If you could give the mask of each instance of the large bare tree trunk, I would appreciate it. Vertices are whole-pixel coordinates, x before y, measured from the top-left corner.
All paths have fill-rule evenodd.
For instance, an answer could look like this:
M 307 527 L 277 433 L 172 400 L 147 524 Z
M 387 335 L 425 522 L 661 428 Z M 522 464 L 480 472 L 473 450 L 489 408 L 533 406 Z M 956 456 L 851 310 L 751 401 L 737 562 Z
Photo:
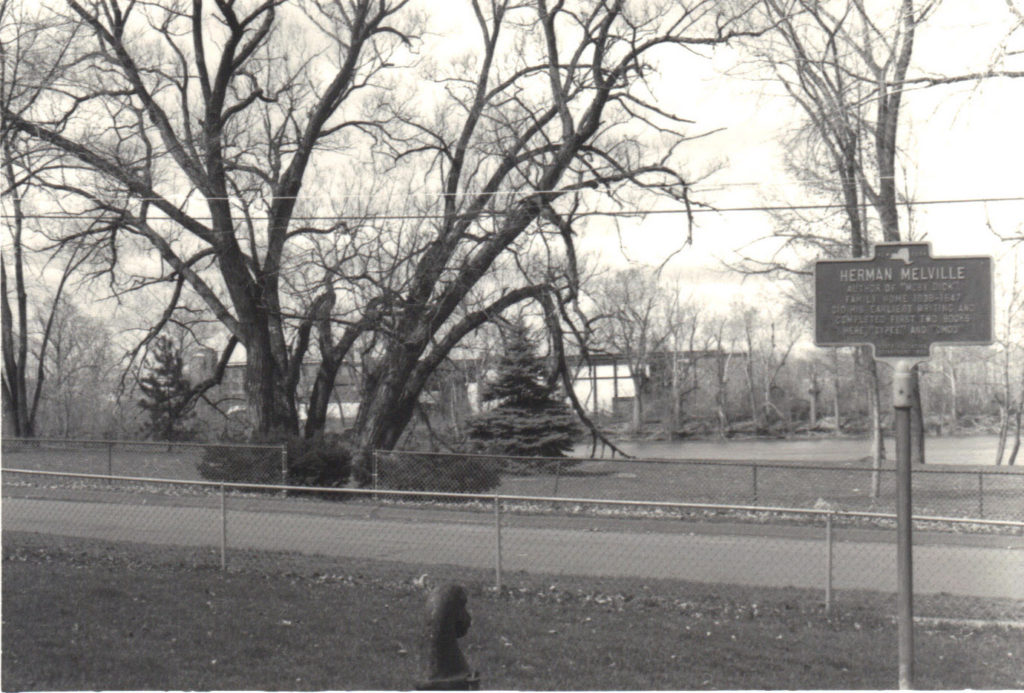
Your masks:
M 13 314 L 8 301 L 6 262 L 0 259 L 0 285 L 2 285 L 2 294 L 0 306 L 2 313 L 4 371 L 3 376 L 3 417 L 16 437 L 29 437 L 33 435 L 32 421 L 28 411 L 28 397 L 26 384 L 24 362 L 20 357 L 23 352 L 14 346 L 16 341 L 28 340 L 22 328 L 15 330 L 13 323 Z M 19 306 L 24 304 L 22 293 L 19 289 L 17 301 Z
M 870 368 L 875 371 L 870 388 L 870 407 L 872 442 L 872 471 L 871 494 L 872 498 L 878 498 L 880 493 L 881 470 L 886 462 L 886 455 L 882 425 L 881 413 L 882 409 L 879 395 L 877 377 L 877 369 L 874 365 Z
M 896 167 L 897 135 L 904 83 L 911 60 L 917 26 L 921 18 L 916 15 L 913 0 L 902 0 L 900 12 L 901 27 L 896 35 L 898 42 L 893 44 L 890 64 L 875 67 L 879 93 L 876 101 L 877 117 L 874 130 L 876 155 L 878 169 L 877 186 L 872 202 L 879 216 L 885 242 L 900 242 Z M 911 372 L 911 418 L 910 427 L 912 464 L 923 464 L 925 460 L 925 441 L 920 384 L 920 370 L 916 365 Z M 893 68 L 891 79 L 886 77 L 885 71 Z
M 245 373 L 245 389 L 249 411 L 258 433 L 271 436 L 292 435 L 298 433 L 298 419 L 293 392 L 288 391 L 284 382 L 284 375 L 276 365 L 268 345 L 262 340 L 256 339 L 246 344 L 247 358 Z
M 30 415 L 26 372 L 28 365 L 28 344 L 27 323 L 28 305 L 23 268 L 24 264 L 22 239 L 24 231 L 24 214 L 21 197 L 23 191 L 17 184 L 18 179 L 14 167 L 13 132 L 4 132 L 2 152 L 3 160 L 3 187 L 11 190 L 13 217 L 10 221 L 13 261 L 15 301 L 17 320 L 17 327 L 14 323 L 14 312 L 11 308 L 8 297 L 7 258 L 0 257 L 0 308 L 2 312 L 2 339 L 4 366 L 2 387 L 4 419 L 12 425 L 16 437 L 30 437 L 34 435 L 34 417 Z
M 396 350 L 382 363 L 373 370 L 364 386 L 364 392 L 354 427 L 357 433 L 355 444 L 356 450 L 353 467 L 364 483 L 372 470 L 372 458 L 375 449 L 389 450 L 394 448 L 413 415 L 419 391 L 415 391 L 411 396 L 406 388 L 414 365 L 418 357 L 413 353 Z

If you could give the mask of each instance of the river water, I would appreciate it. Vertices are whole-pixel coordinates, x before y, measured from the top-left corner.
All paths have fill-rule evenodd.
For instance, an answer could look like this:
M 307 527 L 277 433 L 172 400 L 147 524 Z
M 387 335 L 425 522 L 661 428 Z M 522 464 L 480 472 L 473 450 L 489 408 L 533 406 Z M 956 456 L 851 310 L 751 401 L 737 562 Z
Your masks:
M 628 454 L 641 458 L 678 459 L 700 459 L 833 462 L 870 459 L 870 439 L 841 438 L 837 439 L 822 439 L 776 440 L 757 440 L 639 441 L 623 441 L 616 443 Z M 930 437 L 926 439 L 926 462 L 933 464 L 979 465 L 993 465 L 998 443 L 996 435 L 954 437 Z M 891 465 L 895 458 L 894 440 L 889 437 L 886 441 L 886 453 Z M 590 447 L 580 445 L 575 452 L 581 456 L 589 456 Z M 1018 465 L 1024 465 L 1023 450 L 1018 455 Z M 1012 438 L 1007 444 L 1007 456 L 1012 445 Z

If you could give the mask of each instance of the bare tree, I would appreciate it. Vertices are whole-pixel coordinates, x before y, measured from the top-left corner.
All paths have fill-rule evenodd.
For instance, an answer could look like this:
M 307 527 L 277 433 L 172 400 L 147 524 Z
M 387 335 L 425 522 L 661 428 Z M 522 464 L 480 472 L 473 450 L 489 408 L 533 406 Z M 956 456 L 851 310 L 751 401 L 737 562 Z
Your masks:
M 572 321 L 569 307 L 578 293 L 574 235 L 582 228 L 581 215 L 599 213 L 608 200 L 616 204 L 625 188 L 672 197 L 688 210 L 689 178 L 682 172 L 676 150 L 687 138 L 684 119 L 657 108 L 643 78 L 654 71 L 655 51 L 715 45 L 750 31 L 740 24 L 741 9 L 710 2 L 628 4 L 623 2 L 550 3 L 538 0 L 526 3 L 496 2 L 488 5 L 472 2 L 479 36 L 473 57 L 455 65 L 441 80 L 445 98 L 432 120 L 407 118 L 410 133 L 404 142 L 394 142 L 397 157 L 420 156 L 438 193 L 430 242 L 416 260 L 407 286 L 387 316 L 382 352 L 357 420 L 361 456 L 374 447 L 393 447 L 428 376 L 464 336 L 497 314 L 523 301 L 535 301 L 544 311 L 567 392 L 573 398 L 561 335 Z M 562 243 L 568 284 L 546 281 L 510 286 L 481 309 L 456 317 L 456 308 L 507 251 L 548 235 Z
M 246 350 L 246 390 L 250 412 L 259 431 L 296 431 L 298 422 L 293 385 L 310 340 L 300 338 L 322 322 L 334 299 L 330 280 L 317 298 L 293 305 L 283 287 L 291 263 L 304 259 L 290 252 L 310 236 L 356 232 L 344 222 L 321 225 L 297 223 L 305 181 L 326 151 L 348 164 L 341 150 L 350 134 L 376 125 L 342 107 L 353 101 L 367 101 L 362 95 L 408 37 L 391 22 L 406 2 L 308 0 L 299 11 L 276 0 L 246 3 L 202 2 L 173 5 L 68 0 L 62 10 L 53 10 L 52 19 L 82 27 L 84 48 L 65 59 L 61 79 L 48 84 L 33 104 L 17 111 L 6 103 L 2 112 L 8 127 L 64 156 L 64 166 L 35 173 L 35 180 L 64 195 L 68 214 L 92 213 L 104 221 L 82 234 L 60 240 L 87 241 L 110 250 L 110 273 L 128 270 L 116 260 L 133 243 L 156 252 L 166 270 L 155 276 L 130 277 L 121 286 L 167 282 L 172 286 L 164 316 L 172 315 L 184 287 L 200 298 L 231 335 L 224 356 L 239 342 Z M 338 342 L 349 344 L 364 323 L 352 323 Z M 295 326 L 301 337 L 288 345 L 289 325 Z
M 1024 20 L 1019 4 L 1011 0 L 1005 3 L 1011 19 L 1003 39 L 993 51 L 989 66 L 979 71 L 950 75 L 912 73 L 915 35 L 940 4 L 937 0 L 894 0 L 888 3 L 867 3 L 860 0 L 813 2 L 806 0 L 764 0 L 763 9 L 778 25 L 757 52 L 808 119 L 799 136 L 806 156 L 798 175 L 810 190 L 836 197 L 844 214 L 848 245 L 846 253 L 854 257 L 866 256 L 873 235 L 889 242 L 908 240 L 912 207 L 908 204 L 906 225 L 901 233 L 898 165 L 900 121 L 904 94 L 910 89 L 986 79 L 1022 77 L 1024 73 L 1012 64 L 1020 58 L 1019 43 Z M 916 367 L 913 374 L 912 461 L 924 462 L 924 425 L 920 399 L 920 378 Z M 876 387 L 879 382 L 876 365 L 865 352 L 859 358 Z M 823 237 L 797 232 L 789 237 L 805 244 L 820 245 Z M 884 448 L 875 447 L 876 466 L 884 455 Z M 881 446 L 881 437 L 876 429 L 875 444 Z M 866 212 L 873 210 L 877 228 Z M 871 409 L 878 407 L 872 395 Z M 879 416 L 872 410 L 872 417 L 877 423 Z
M 335 375 L 345 360 L 362 359 L 363 395 L 355 426 L 361 464 L 373 448 L 396 445 L 430 376 L 467 334 L 519 303 L 533 301 L 543 309 L 557 355 L 564 355 L 561 332 L 574 329 L 570 305 L 579 292 L 573 240 L 587 218 L 622 202 L 624 189 L 671 197 L 688 210 L 690 181 L 680 162 L 680 146 L 689 136 L 686 120 L 657 107 L 646 80 L 667 50 L 693 51 L 754 33 L 742 19 L 749 3 L 687 2 L 470 2 L 478 39 L 473 55 L 438 67 L 421 99 L 388 98 L 384 86 L 413 89 L 411 77 L 388 84 L 383 76 L 413 38 L 405 0 L 308 0 L 297 7 L 273 0 L 245 4 L 195 1 L 180 7 L 67 0 L 62 14 L 85 29 L 90 47 L 75 55 L 68 77 L 45 91 L 45 104 L 19 112 L 3 109 L 11 127 L 65 157 L 63 169 L 37 174 L 35 179 L 66 196 L 67 214 L 93 213 L 104 221 L 79 237 L 111 250 L 110 274 L 119 276 L 118 290 L 166 283 L 168 304 L 150 335 L 157 333 L 186 291 L 198 297 L 231 335 L 220 361 L 238 344 L 245 348 L 247 403 L 258 430 L 293 432 L 300 426 L 295 391 L 304 359 L 316 354 L 319 367 L 311 392 L 306 433 L 321 428 Z M 300 197 L 345 166 L 350 189 L 362 178 L 373 178 L 375 203 L 320 212 Z M 564 268 L 513 286 L 486 285 L 494 266 L 527 256 L 536 243 L 560 244 Z M 130 244 L 157 251 L 163 265 L 160 271 L 128 277 L 116 254 Z M 397 206 L 380 194 L 407 185 Z M 569 382 L 563 357 L 558 376 Z
M 671 297 L 660 284 L 658 274 L 650 267 L 635 267 L 613 273 L 600 282 L 593 292 L 597 314 L 594 319 L 598 338 L 604 349 L 617 356 L 621 355 L 626 360 L 634 392 L 630 427 L 633 434 L 639 433 L 643 423 L 645 395 L 649 385 L 652 357 L 669 343 L 670 333 L 667 323 L 662 320 L 665 307 L 670 303 Z
M 916 33 L 937 3 L 906 0 L 876 7 L 858 0 L 824 3 L 801 0 L 765 0 L 764 11 L 777 22 L 777 30 L 759 55 L 807 117 L 806 140 L 821 148 L 823 166 L 812 170 L 818 190 L 832 190 L 841 200 L 849 236 L 849 254 L 856 258 L 867 254 L 871 236 L 865 209 L 869 204 L 877 218 L 881 239 L 888 242 L 901 241 L 897 167 L 899 120 Z M 924 435 L 917 368 L 913 375 L 912 460 L 924 462 Z M 877 388 L 877 367 L 867 353 L 860 360 Z M 876 429 L 874 455 L 877 467 L 884 456 L 880 435 Z M 871 396 L 872 417 L 877 423 L 876 398 Z M 835 185 L 821 186 L 831 177 Z
M 115 397 L 117 376 L 123 351 L 117 348 L 113 334 L 103 320 L 85 314 L 66 297 L 53 303 L 53 309 L 46 317 L 49 351 L 44 370 L 47 386 L 39 403 L 39 418 L 37 434 L 64 437 L 78 437 L 130 432 L 123 411 Z
M 997 342 L 999 348 L 998 361 L 1000 383 L 994 398 L 999 408 L 998 441 L 994 464 L 1003 464 L 1009 434 L 1013 432 L 1014 442 L 1007 460 L 1008 465 L 1014 464 L 1021 444 L 1021 431 L 1024 408 L 1024 332 L 1024 279 L 1020 275 L 1019 253 L 1010 250 L 1011 276 L 1003 278 L 1004 286 L 1000 294 L 1003 304 L 996 320 Z
M 736 310 L 742 317 L 743 337 L 747 352 L 746 367 L 749 400 L 754 428 L 759 431 L 767 429 L 772 418 L 790 425 L 790 411 L 780 409 L 775 396 L 776 389 L 780 386 L 780 379 L 802 331 L 789 314 L 764 314 L 763 308 L 743 307 Z
M 957 431 L 959 415 L 958 406 L 958 389 L 960 378 L 960 355 L 957 348 L 936 348 L 937 372 L 942 375 L 943 380 L 948 386 L 948 413 L 945 428 L 951 434 L 955 435 Z
M 708 335 L 701 329 L 703 321 L 707 319 L 704 308 L 691 297 L 683 296 L 681 279 L 677 278 L 668 293 L 668 301 L 661 312 L 667 336 L 666 344 L 668 351 L 667 366 L 669 370 L 668 379 L 669 414 L 667 431 L 671 437 L 675 437 L 683 426 L 683 405 L 686 398 L 699 389 L 699 362 L 710 355 L 714 359 Z
M 93 250 L 74 245 L 66 249 L 47 247 L 29 240 L 38 225 L 33 225 L 33 206 L 42 202 L 37 199 L 33 176 L 53 165 L 45 151 L 15 128 L 8 114 L 24 114 L 41 98 L 42 86 L 60 78 L 60 61 L 49 59 L 67 51 L 74 42 L 75 28 L 59 20 L 42 21 L 28 6 L 8 0 L 0 0 L 0 131 L 0 202 L 7 232 L 3 240 L 3 254 L 0 258 L 0 303 L 3 355 L 2 387 L 4 419 L 14 436 L 34 436 L 38 431 L 38 413 L 44 391 L 52 343 L 51 338 L 65 292 L 77 271 L 90 259 Z M 57 269 L 58 276 L 52 291 L 46 291 L 38 279 L 46 265 Z
M 731 374 L 730 368 L 735 348 L 736 336 L 733 324 L 734 320 L 723 316 L 718 316 L 709 321 L 707 328 L 708 332 L 708 342 L 713 352 L 714 364 L 714 397 L 718 436 L 724 439 L 731 435 L 731 426 L 729 418 L 728 393 L 728 385 Z
M 756 375 L 756 367 L 755 356 L 757 349 L 755 345 L 758 317 L 758 309 L 749 307 L 743 308 L 738 304 L 734 304 L 737 313 L 741 315 L 743 339 L 747 357 L 745 361 L 745 372 L 747 384 L 747 400 L 753 429 L 756 433 L 762 429 L 762 415 L 763 411 L 759 394 L 758 379 Z

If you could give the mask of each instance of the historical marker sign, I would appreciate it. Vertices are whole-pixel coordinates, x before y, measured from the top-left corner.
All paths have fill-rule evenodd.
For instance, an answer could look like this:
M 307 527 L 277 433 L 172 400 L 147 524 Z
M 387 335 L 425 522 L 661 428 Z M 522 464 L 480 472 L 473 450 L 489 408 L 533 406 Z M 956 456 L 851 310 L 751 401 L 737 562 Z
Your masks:
M 893 397 L 897 460 L 897 553 L 899 672 L 900 688 L 913 688 L 913 606 L 912 529 L 911 418 L 914 362 L 928 358 L 932 343 L 963 345 L 991 343 L 993 331 L 991 259 L 987 257 L 931 257 L 928 243 L 877 244 L 871 259 L 820 261 L 815 264 L 815 342 L 820 346 L 871 345 L 876 359 L 890 359 L 893 367 Z
M 991 343 L 993 331 L 991 257 L 931 257 L 928 243 L 886 243 L 876 245 L 874 257 L 865 259 L 818 261 L 815 267 L 815 342 L 820 346 L 873 345 L 875 358 L 928 358 L 932 343 L 966 345 Z

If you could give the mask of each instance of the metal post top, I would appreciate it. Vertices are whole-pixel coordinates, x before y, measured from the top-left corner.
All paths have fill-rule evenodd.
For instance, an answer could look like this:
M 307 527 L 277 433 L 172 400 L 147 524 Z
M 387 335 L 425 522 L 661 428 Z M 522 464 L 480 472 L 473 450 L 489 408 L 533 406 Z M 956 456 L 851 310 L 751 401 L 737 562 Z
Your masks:
M 913 407 L 913 399 L 912 395 L 913 385 L 912 370 L 917 362 L 916 360 L 900 359 L 891 364 L 894 368 L 893 385 L 893 407 L 899 409 L 907 409 Z

